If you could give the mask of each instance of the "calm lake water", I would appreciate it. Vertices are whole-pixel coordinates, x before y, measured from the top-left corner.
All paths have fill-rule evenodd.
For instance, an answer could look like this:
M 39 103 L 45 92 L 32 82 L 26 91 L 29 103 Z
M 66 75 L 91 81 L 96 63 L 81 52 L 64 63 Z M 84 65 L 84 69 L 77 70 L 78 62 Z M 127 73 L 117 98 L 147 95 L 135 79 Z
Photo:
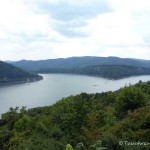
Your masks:
M 43 80 L 27 84 L 21 84 L 2 86 L 0 88 L 0 114 L 4 113 L 9 110 L 10 107 L 20 106 L 27 106 L 27 108 L 31 108 L 34 107 L 51 105 L 55 103 L 56 101 L 68 96 L 73 95 L 79 94 L 82 92 L 92 93 L 109 91 L 113 91 L 125 86 L 127 84 L 134 84 L 141 80 L 144 82 L 150 80 L 150 75 L 146 76 L 131 77 L 123 79 L 117 80 L 110 80 L 98 77 L 85 76 L 79 75 L 78 75 L 56 74 L 42 74 L 42 75 L 44 79 Z

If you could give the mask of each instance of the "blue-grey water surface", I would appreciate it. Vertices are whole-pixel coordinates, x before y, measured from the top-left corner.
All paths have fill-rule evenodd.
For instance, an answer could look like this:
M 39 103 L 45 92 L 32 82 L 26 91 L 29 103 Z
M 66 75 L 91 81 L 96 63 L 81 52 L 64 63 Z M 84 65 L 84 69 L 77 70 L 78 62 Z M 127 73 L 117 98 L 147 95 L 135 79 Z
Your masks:
M 9 110 L 10 107 L 20 106 L 27 106 L 27 108 L 31 108 L 34 107 L 51 105 L 62 98 L 65 97 L 72 95 L 80 94 L 82 92 L 92 93 L 109 91 L 113 91 L 125 86 L 127 84 L 134 84 L 141 80 L 144 82 L 150 80 L 150 76 L 143 76 L 131 77 L 118 80 L 109 80 L 104 78 L 87 76 L 78 75 L 58 74 L 42 74 L 42 75 L 44 79 L 36 82 L 19 84 L 2 86 L 0 88 L 0 114 L 4 113 Z

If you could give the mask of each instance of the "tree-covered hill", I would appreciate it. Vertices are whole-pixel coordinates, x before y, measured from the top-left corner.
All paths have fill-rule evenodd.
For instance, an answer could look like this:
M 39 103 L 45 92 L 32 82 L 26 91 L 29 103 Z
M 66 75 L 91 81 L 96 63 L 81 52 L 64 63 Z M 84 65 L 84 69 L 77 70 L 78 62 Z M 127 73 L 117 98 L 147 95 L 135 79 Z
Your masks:
M 23 60 L 15 62 L 9 62 L 12 64 L 18 67 L 20 67 L 24 69 L 32 70 L 36 71 L 40 69 L 60 68 L 75 68 L 91 66 L 100 65 L 124 65 L 137 67 L 141 67 L 150 68 L 150 60 L 140 60 L 127 58 L 111 57 L 95 57 L 86 56 L 82 57 L 77 57 L 61 58 L 55 59 L 39 60 L 35 61 L 29 60 Z
M 16 67 L 1 61 L 0 62 L 0 85 L 3 84 L 16 83 L 23 82 L 27 82 L 34 81 L 42 79 L 42 77 L 34 73 L 29 72 Z
M 150 82 L 144 83 L 140 82 L 134 86 L 130 85 L 120 89 L 114 92 L 110 92 L 91 94 L 82 93 L 76 96 L 72 96 L 63 99 L 59 101 L 55 104 L 51 106 L 35 108 L 27 110 L 23 106 L 19 111 L 17 107 L 15 109 L 11 108 L 8 112 L 2 115 L 2 119 L 0 121 L 0 149 L 5 150 L 72 150 L 71 144 L 74 150 L 144 150 L 149 150 L 150 148 L 150 101 Z
M 134 59 L 127 58 L 109 57 L 94 57 L 86 56 L 84 57 L 79 57 L 61 58 L 55 59 L 41 60 L 35 61 L 29 60 L 31 61 L 26 60 L 22 60 L 17 62 L 9 62 L 12 64 L 18 67 L 20 67 L 24 69 L 33 70 L 39 73 L 66 73 L 83 74 L 87 75 L 98 76 L 112 79 L 116 79 L 137 75 L 149 75 L 150 73 L 150 60 L 146 60 Z
M 98 65 L 94 66 L 81 67 L 75 68 L 57 68 L 41 69 L 36 72 L 43 73 L 64 73 L 81 74 L 86 75 L 97 76 L 112 79 L 118 79 L 131 76 L 144 75 L 150 75 L 150 68 L 137 67 L 124 65 Z

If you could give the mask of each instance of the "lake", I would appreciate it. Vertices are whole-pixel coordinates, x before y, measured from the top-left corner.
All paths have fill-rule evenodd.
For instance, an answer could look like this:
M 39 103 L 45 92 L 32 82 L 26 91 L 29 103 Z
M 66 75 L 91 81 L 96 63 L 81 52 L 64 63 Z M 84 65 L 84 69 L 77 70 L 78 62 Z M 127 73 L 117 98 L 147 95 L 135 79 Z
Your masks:
M 144 82 L 150 80 L 150 75 L 144 76 L 140 76 L 132 77 L 116 80 L 111 80 L 103 78 L 79 75 L 57 74 L 42 74 L 43 78 L 44 79 L 36 82 L 19 84 L 11 85 L 0 86 L 0 114 L 4 113 L 8 111 L 10 107 L 23 106 L 27 106 L 27 108 L 29 108 L 41 106 L 46 106 L 54 104 L 56 101 L 68 96 L 73 95 L 79 94 L 82 92 L 93 93 L 110 91 L 114 91 L 129 84 L 134 84 L 138 82 L 141 80 Z

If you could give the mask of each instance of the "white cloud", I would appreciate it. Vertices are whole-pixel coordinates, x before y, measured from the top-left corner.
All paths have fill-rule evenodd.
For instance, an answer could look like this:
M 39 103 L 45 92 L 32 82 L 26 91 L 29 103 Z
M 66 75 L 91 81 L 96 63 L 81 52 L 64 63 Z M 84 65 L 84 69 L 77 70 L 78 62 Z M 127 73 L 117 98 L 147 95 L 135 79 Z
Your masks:
M 6 0 L 0 2 L 0 59 L 5 60 L 34 59 L 45 59 L 63 57 L 92 55 L 90 56 L 113 56 L 137 58 L 150 59 L 150 19 L 150 2 L 147 0 L 125 0 L 127 1 L 119 0 L 31 0 L 33 1 L 25 0 Z

